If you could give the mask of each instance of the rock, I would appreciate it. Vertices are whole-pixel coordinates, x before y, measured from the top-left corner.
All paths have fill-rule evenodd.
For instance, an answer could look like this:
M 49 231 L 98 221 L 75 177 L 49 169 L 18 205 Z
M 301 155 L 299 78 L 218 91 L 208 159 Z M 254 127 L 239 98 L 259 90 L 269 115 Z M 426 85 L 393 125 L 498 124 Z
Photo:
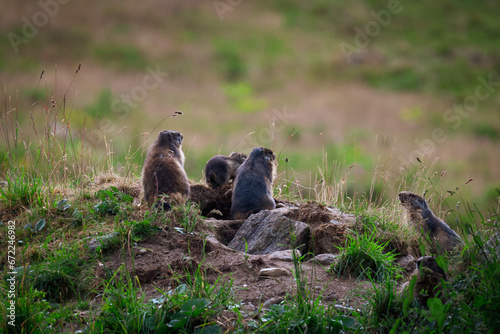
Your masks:
M 286 216 L 288 216 L 292 210 L 296 210 L 300 208 L 290 203 L 288 203 L 278 202 L 276 205 L 276 209 L 275 209 L 272 211 L 278 212 Z
M 268 300 L 263 304 L 263 308 L 268 308 L 272 305 L 280 304 L 284 299 L 281 297 L 275 297 Z
M 290 250 L 277 251 L 269 254 L 265 257 L 269 260 L 273 260 L 282 261 L 292 262 L 293 260 L 293 252 L 290 248 Z M 301 254 L 301 252 L 297 249 L 295 250 L 296 254 L 296 258 L 300 258 Z
M 209 253 L 213 250 L 219 250 L 228 252 L 237 254 L 236 253 L 238 252 L 233 249 L 228 247 L 222 243 L 216 238 L 212 236 L 207 236 L 206 241 L 205 249 L 210 249 L 206 252 Z
M 259 277 L 272 277 L 287 276 L 291 273 L 289 271 L 283 268 L 263 268 L 265 269 L 261 269 L 259 273 Z
M 412 255 L 409 255 L 402 257 L 395 261 L 395 263 L 399 265 L 401 268 L 407 272 L 413 272 L 416 268 L 416 263 L 415 259 Z
M 331 254 L 319 254 L 309 261 L 310 262 L 317 262 L 323 265 L 330 265 L 334 263 L 339 256 L 337 253 L 337 255 Z
M 297 246 L 306 244 L 309 236 L 309 226 L 301 222 L 295 221 L 274 210 L 263 210 L 248 217 L 229 244 L 228 247 L 251 254 L 268 254 L 274 252 L 293 248 Z M 292 243 L 292 234 L 296 239 Z

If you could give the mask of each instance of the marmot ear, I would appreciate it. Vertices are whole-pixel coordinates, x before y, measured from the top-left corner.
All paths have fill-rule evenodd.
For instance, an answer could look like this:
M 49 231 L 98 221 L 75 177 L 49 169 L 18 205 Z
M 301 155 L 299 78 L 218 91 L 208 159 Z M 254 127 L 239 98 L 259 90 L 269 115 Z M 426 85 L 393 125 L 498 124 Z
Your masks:
M 178 138 L 177 136 L 177 141 L 179 145 L 181 145 L 183 141 L 183 135 L 181 134 L 179 134 Z
M 265 155 L 265 160 L 267 161 L 271 161 L 271 157 L 270 159 L 269 155 Z

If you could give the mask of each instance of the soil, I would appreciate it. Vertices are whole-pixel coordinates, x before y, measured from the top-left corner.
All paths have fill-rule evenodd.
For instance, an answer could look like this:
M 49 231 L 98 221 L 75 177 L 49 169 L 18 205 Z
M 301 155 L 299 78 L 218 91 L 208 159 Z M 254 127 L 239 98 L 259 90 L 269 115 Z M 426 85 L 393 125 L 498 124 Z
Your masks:
M 212 228 L 209 234 L 184 234 L 164 226 L 161 232 L 155 236 L 138 243 L 134 247 L 110 255 L 97 274 L 103 277 L 107 273 L 103 268 L 109 269 L 108 273 L 116 270 L 123 264 L 133 276 L 137 276 L 148 297 L 159 297 L 158 289 L 165 291 L 175 288 L 186 275 L 186 271 L 192 272 L 198 268 L 203 269 L 209 282 L 213 284 L 219 279 L 226 281 L 232 280 L 234 298 L 242 304 L 248 316 L 254 316 L 262 304 L 268 305 L 280 302 L 286 298 L 294 298 L 296 287 L 294 276 L 294 264 L 291 257 L 291 250 L 263 255 L 254 255 L 234 250 L 226 246 L 236 233 L 244 221 L 207 218 L 204 223 Z M 302 221 L 310 225 L 313 237 L 308 249 L 316 254 L 329 253 L 339 253 L 336 246 L 343 245 L 348 227 L 356 220 L 353 216 L 343 214 L 337 210 L 314 203 L 295 204 L 286 203 L 290 208 L 286 214 L 289 218 Z M 313 259 L 311 255 L 306 254 L 302 260 L 302 274 L 307 283 L 308 288 L 314 297 L 321 295 L 322 302 L 340 307 L 359 307 L 362 303 L 361 292 L 372 287 L 370 282 L 348 277 L 339 277 L 329 271 L 329 265 L 323 265 Z M 265 268 L 281 268 L 286 270 L 286 275 L 275 277 L 263 277 L 258 273 Z

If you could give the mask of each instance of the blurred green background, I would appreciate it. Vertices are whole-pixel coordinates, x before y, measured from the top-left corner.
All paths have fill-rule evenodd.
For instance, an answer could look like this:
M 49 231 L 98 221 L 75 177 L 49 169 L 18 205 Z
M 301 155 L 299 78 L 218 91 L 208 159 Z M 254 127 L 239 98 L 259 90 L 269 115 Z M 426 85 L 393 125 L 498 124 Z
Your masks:
M 271 147 L 280 155 L 279 180 L 301 184 L 303 194 L 315 195 L 310 189 L 321 182 L 344 183 L 347 197 L 372 191 L 390 199 L 400 190 L 418 189 L 412 183 L 416 175 L 437 193 L 454 194 L 458 189 L 465 199 L 487 209 L 497 204 L 495 189 L 500 187 L 500 3 L 496 1 L 297 1 L 173 1 L 143 0 L 79 1 L 43 0 L 39 1 L 5 1 L 0 4 L 0 70 L 1 98 L 0 173 L 5 174 L 13 167 L 12 160 L 51 175 L 53 167 L 67 166 L 63 173 L 106 168 L 121 174 L 139 175 L 145 150 L 161 130 L 172 129 L 183 132 L 187 174 L 191 179 L 201 180 L 204 163 L 213 155 L 241 151 L 248 154 L 253 146 Z M 36 150 L 43 146 L 47 152 L 63 152 L 48 158 Z M 51 135 L 57 139 L 48 147 L 47 140 Z M 171 117 L 178 110 L 184 114 Z M 459 199 L 452 198 L 449 207 Z

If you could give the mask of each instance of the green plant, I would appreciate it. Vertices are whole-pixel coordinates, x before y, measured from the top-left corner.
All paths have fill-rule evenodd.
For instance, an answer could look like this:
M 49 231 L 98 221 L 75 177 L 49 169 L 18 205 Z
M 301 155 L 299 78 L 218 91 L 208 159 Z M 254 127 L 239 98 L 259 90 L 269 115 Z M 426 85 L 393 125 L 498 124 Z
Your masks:
M 232 287 L 232 280 L 225 282 L 219 279 L 213 284 L 209 283 L 205 273 L 199 265 L 192 274 L 186 271 L 186 276 L 176 278 L 185 280 L 187 284 L 181 284 L 174 289 L 166 292 L 158 290 L 162 295 L 148 301 L 138 282 L 137 278 L 132 279 L 122 266 L 114 274 L 106 284 L 103 297 L 104 303 L 101 312 L 91 326 L 91 332 L 134 333 L 221 333 L 221 328 L 212 322 L 210 318 L 228 308 L 233 303 L 231 291 Z
M 103 295 L 103 304 L 100 313 L 89 328 L 91 333 L 138 333 L 145 327 L 145 333 L 151 333 L 145 325 L 145 320 L 154 314 L 155 310 L 155 306 L 151 303 L 147 303 L 145 295 L 141 289 L 138 280 L 135 283 L 128 273 L 124 271 L 124 267 L 122 265 L 105 284 Z
M 374 234 L 369 235 L 365 234 L 349 235 L 348 234 L 345 247 L 339 247 L 341 254 L 339 260 L 330 268 L 333 272 L 339 275 L 346 275 L 348 274 L 363 278 L 373 278 L 378 281 L 383 281 L 389 277 L 392 278 L 398 275 L 400 269 L 394 264 L 395 256 L 394 252 L 383 252 L 388 243 L 378 244 L 375 240 Z
M 144 220 L 137 222 L 133 222 L 132 227 L 132 235 L 134 241 L 139 241 L 145 238 L 150 237 L 158 233 L 160 229 L 156 226 L 152 225 L 156 218 L 155 214 L 150 213 L 145 215 Z
M 95 197 L 101 201 L 93 207 L 94 213 L 100 216 L 109 215 L 115 215 L 123 211 L 126 204 L 132 203 L 133 197 L 124 193 L 120 191 L 115 187 L 108 187 L 110 188 L 100 190 L 96 192 Z
M 26 274 L 28 269 L 26 265 L 25 270 L 20 270 L 18 275 L 14 276 L 16 289 L 15 298 L 5 298 L 0 307 L 0 317 L 6 321 L 0 321 L 0 330 L 4 333 L 35 333 L 50 332 L 50 323 L 47 322 L 51 308 L 49 302 L 45 300 L 45 293 L 37 289 L 31 282 L 29 278 Z M 8 310 L 10 306 L 10 300 L 15 300 L 15 319 L 6 316 L 11 313 Z M 6 281 L 0 280 L 0 289 L 6 289 Z
M 258 328 L 254 333 L 303 333 L 307 332 L 316 333 L 343 333 L 343 331 L 350 329 L 355 329 L 357 326 L 353 318 L 346 316 L 337 314 L 333 307 L 322 304 L 321 293 L 317 295 L 311 287 L 308 288 L 307 278 L 304 273 L 301 262 L 305 256 L 298 256 L 298 247 L 292 250 L 292 255 L 294 266 L 293 274 L 296 285 L 296 294 L 286 302 L 278 305 L 272 305 L 260 320 L 262 324 Z
M 10 208 L 17 208 L 22 207 L 29 208 L 33 206 L 43 207 L 46 203 L 46 199 L 45 190 L 43 186 L 44 182 L 41 178 L 32 176 L 24 172 L 20 172 L 19 174 L 9 173 L 6 176 L 6 184 L 0 187 L 0 203 Z
M 209 227 L 202 218 L 201 220 L 199 209 L 197 205 L 189 201 L 184 205 L 180 205 L 172 207 L 172 212 L 167 215 L 170 217 L 170 223 L 174 225 L 179 225 L 175 229 L 179 232 L 184 233 L 191 234 L 196 231 L 200 232 Z
M 61 301 L 74 296 L 81 296 L 87 291 L 88 287 L 86 280 L 88 278 L 83 274 L 89 265 L 89 260 L 85 258 L 81 252 L 76 247 L 60 249 L 52 253 L 43 261 L 32 265 L 29 272 L 30 281 L 37 290 L 45 292 L 45 297 L 51 301 Z

